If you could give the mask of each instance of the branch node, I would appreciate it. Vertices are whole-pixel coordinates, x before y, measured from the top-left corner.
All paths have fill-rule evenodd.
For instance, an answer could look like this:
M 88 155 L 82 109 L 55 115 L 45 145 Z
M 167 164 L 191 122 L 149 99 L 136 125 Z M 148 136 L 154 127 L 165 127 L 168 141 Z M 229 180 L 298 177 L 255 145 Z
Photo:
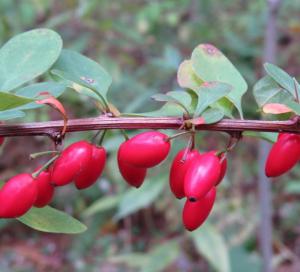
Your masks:
M 300 116 L 298 115 L 297 115 L 293 117 L 292 120 L 294 125 L 297 130 L 300 130 Z
M 51 138 L 55 145 L 56 146 L 61 145 L 64 138 L 64 134 L 63 136 L 60 132 L 53 132 L 49 134 L 50 138 Z

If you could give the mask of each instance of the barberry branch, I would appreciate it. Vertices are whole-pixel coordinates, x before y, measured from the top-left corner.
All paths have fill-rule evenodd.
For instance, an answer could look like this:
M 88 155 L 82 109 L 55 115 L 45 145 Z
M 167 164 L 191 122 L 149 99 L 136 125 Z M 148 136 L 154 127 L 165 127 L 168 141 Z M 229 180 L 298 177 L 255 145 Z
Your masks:
M 176 130 L 184 128 L 184 119 L 177 117 L 113 117 L 101 116 L 94 118 L 85 118 L 69 120 L 67 126 L 66 132 L 73 132 L 108 129 L 172 129 Z M 295 118 L 287 121 L 277 121 L 247 120 L 225 119 L 213 124 L 203 124 L 194 126 L 196 130 L 219 131 L 230 133 L 235 132 L 251 131 L 272 132 L 279 132 L 300 133 L 300 125 L 299 118 Z M 63 121 L 49 121 L 47 122 L 21 123 L 11 124 L 0 124 L 0 136 L 10 137 L 13 136 L 24 136 L 45 135 L 54 138 L 60 133 L 64 125 Z

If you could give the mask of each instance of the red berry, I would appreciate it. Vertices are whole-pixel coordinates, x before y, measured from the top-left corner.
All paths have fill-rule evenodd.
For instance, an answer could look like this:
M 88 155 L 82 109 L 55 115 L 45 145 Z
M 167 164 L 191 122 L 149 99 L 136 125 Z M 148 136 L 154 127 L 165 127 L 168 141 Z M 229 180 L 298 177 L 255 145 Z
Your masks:
M 190 200 L 195 201 L 203 197 L 207 194 L 220 178 L 221 168 L 219 158 L 215 154 L 211 153 L 205 153 L 195 158 L 188 169 L 185 176 L 184 184 L 184 188 L 185 194 Z
M 276 177 L 282 175 L 288 171 L 297 163 L 300 158 L 300 136 L 296 134 L 284 133 L 278 139 L 274 144 L 271 149 L 266 162 L 265 170 L 266 176 L 271 177 Z
M 8 180 L 0 190 L 0 218 L 12 218 L 19 217 L 26 213 L 33 205 L 36 200 L 38 191 L 37 190 L 36 182 L 30 174 L 26 173 L 22 173 L 15 176 Z
M 139 188 L 142 184 L 143 183 L 147 173 L 147 168 L 143 168 L 134 166 L 126 163 L 126 162 L 119 161 L 118 163 L 120 172 L 122 176 L 128 184 L 137 188 Z
M 120 145 L 120 147 L 118 151 L 118 165 L 120 172 L 122 176 L 128 184 L 137 188 L 139 188 L 142 184 L 146 176 L 147 172 L 147 168 L 143 168 L 134 166 L 130 164 L 129 164 L 122 160 L 122 157 L 127 155 L 124 152 L 124 147 L 126 142 L 125 142 Z
M 50 171 L 42 171 L 35 179 L 35 184 L 36 182 L 38 192 L 36 201 L 34 202 L 34 206 L 41 208 L 49 204 L 51 201 L 53 197 L 54 193 L 54 187 L 55 186 L 51 185 L 51 176 L 49 172 Z M 40 167 L 39 168 L 34 172 L 38 171 Z
M 79 141 L 74 143 L 69 146 L 63 151 L 58 159 L 54 162 L 52 171 L 51 172 L 51 183 L 57 186 L 62 186 L 67 184 L 71 182 L 87 167 L 90 162 L 92 155 L 92 145 L 85 141 Z
M 144 132 L 139 134 L 135 136 L 123 143 L 123 147 L 125 155 L 120 159 L 123 161 L 134 166 L 139 167 L 148 168 L 156 166 L 166 158 L 169 152 L 170 148 L 170 143 L 167 139 L 167 135 L 156 131 L 152 131 L 148 132 Z
M 84 189 L 89 187 L 95 183 L 102 173 L 103 170 L 105 165 L 106 159 L 106 152 L 104 148 L 93 145 L 92 146 L 92 156 L 90 162 L 86 168 L 75 178 L 75 186 L 79 189 Z
M 192 231 L 196 229 L 202 225 L 205 221 L 209 215 L 213 207 L 216 196 L 216 188 L 214 187 L 202 198 L 198 200 L 200 201 L 193 202 L 186 200 L 183 210 L 182 217 L 183 223 L 186 229 L 190 231 Z
M 196 150 L 188 151 L 185 161 L 182 161 L 184 155 L 186 151 L 186 149 L 181 149 L 177 154 L 172 163 L 170 171 L 169 182 L 171 190 L 176 197 L 180 199 L 184 197 L 185 197 L 184 190 L 184 178 L 187 171 L 192 162 L 195 158 L 196 157 L 200 155 L 198 151 Z
M 219 185 L 223 179 L 226 173 L 227 167 L 227 160 L 226 156 L 224 159 L 225 154 L 223 152 L 219 157 L 221 169 L 219 178 L 216 183 L 215 186 Z M 215 149 L 214 151 L 210 151 L 209 153 L 216 154 L 216 153 Z

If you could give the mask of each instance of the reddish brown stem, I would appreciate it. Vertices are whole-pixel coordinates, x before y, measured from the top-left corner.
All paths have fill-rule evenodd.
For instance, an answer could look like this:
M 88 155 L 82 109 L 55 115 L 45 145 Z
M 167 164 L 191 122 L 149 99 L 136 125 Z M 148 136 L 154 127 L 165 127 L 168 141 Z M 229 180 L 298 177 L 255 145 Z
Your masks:
M 182 118 L 172 117 L 99 117 L 95 118 L 86 118 L 69 120 L 67 127 L 67 132 L 86 131 L 92 130 L 113 129 L 172 129 L 177 130 L 182 126 L 183 122 Z M 221 131 L 230 133 L 236 131 L 236 132 L 249 131 L 280 132 L 300 133 L 299 118 L 292 119 L 294 120 L 280 121 L 245 120 L 224 119 L 217 123 L 213 124 L 203 124 L 194 126 L 196 130 Z M 47 122 L 24 123 L 10 124 L 0 124 L 0 136 L 10 137 L 11 136 L 22 136 L 45 135 L 52 137 L 52 138 L 60 132 L 63 126 L 63 121 L 51 121 Z

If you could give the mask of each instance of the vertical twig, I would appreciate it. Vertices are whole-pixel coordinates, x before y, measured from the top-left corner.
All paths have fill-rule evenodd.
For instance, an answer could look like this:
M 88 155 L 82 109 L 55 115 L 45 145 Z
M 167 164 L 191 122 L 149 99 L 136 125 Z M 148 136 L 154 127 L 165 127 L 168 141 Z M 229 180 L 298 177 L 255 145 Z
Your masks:
M 259 156 L 258 160 L 259 168 L 258 187 L 259 191 L 260 213 L 261 220 L 260 221 L 260 235 L 259 239 L 263 260 L 263 272 L 272 272 L 272 254 L 273 256 L 272 247 L 272 202 L 270 181 L 268 179 L 265 175 L 263 166 L 265 162 L 270 149 L 269 144 L 264 141 L 260 141 L 259 146 Z M 277 50 L 277 28 L 276 24 L 278 12 L 280 4 L 280 0 L 267 0 L 267 22 L 265 31 L 264 52 L 264 62 L 270 62 L 274 63 L 276 58 Z

